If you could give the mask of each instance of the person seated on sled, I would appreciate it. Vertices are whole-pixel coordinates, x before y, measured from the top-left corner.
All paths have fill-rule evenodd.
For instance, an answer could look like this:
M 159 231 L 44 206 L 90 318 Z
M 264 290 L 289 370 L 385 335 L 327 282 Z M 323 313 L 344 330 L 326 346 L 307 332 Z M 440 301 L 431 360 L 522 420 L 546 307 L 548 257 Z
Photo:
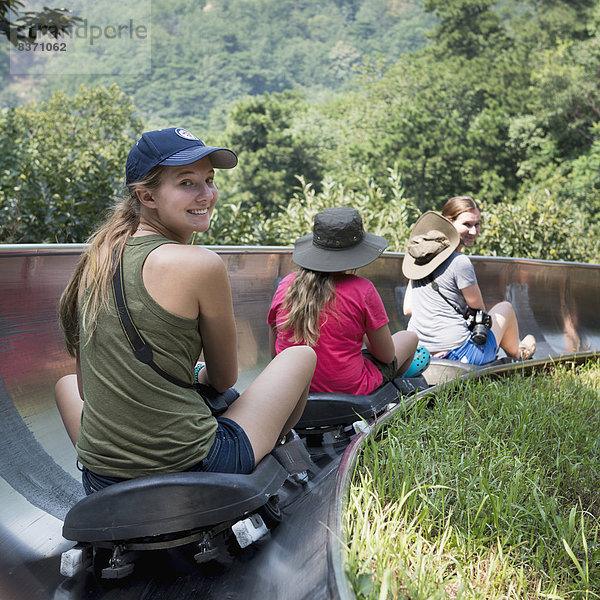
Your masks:
M 421 342 L 433 356 L 478 365 L 495 361 L 499 346 L 510 357 L 520 359 L 532 358 L 537 343 L 531 334 L 520 341 L 518 323 L 512 305 L 506 301 L 498 303 L 487 314 L 472 262 L 459 251 L 465 246 L 472 246 L 480 231 L 481 213 L 478 204 L 469 196 L 459 196 L 447 200 L 441 215 L 432 211 L 425 212 L 416 222 L 410 234 L 402 271 L 409 281 L 404 300 L 404 313 L 410 317 L 407 329 L 417 334 Z
M 302 345 L 279 354 L 219 418 L 214 417 L 198 391 L 171 383 L 134 356 L 115 309 L 110 287 L 120 254 L 123 258 L 125 296 L 133 321 L 153 349 L 155 363 L 168 374 L 193 386 L 195 377 L 222 393 L 236 382 L 238 374 L 235 325 L 229 280 L 223 261 L 214 251 L 188 243 L 193 233 L 207 231 L 218 196 L 214 169 L 235 167 L 238 156 L 230 149 L 209 147 L 185 129 L 171 128 L 144 133 L 129 153 L 126 165 L 126 193 L 105 223 L 94 234 L 60 300 L 60 319 L 68 351 L 76 358 L 77 374 L 64 376 L 55 386 L 56 402 L 70 438 L 76 447 L 86 493 L 125 479 L 170 472 L 195 471 L 250 473 L 261 459 L 273 450 L 277 441 L 292 428 L 303 412 L 316 360 L 314 350 Z M 194 368 L 202 351 L 205 367 Z
M 274 295 L 267 319 L 270 329 L 271 355 L 275 356 L 299 344 L 308 344 L 317 353 L 317 364 L 310 388 L 312 392 L 326 392 L 356 394 L 370 394 L 383 384 L 406 372 L 413 361 L 418 341 L 416 334 L 404 331 L 391 334 L 388 324 L 389 320 L 381 298 L 372 282 L 355 274 L 355 270 L 376 260 L 388 245 L 385 238 L 365 232 L 360 214 L 352 207 L 337 207 L 323 210 L 314 217 L 313 232 L 296 240 L 292 259 L 300 268 L 282 279 Z

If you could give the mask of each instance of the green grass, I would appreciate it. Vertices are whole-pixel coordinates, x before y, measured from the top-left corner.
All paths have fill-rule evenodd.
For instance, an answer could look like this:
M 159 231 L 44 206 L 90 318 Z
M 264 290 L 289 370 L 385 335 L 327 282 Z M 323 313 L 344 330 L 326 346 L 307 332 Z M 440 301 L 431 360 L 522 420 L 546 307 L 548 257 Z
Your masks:
M 473 379 L 442 390 L 432 407 L 420 402 L 385 426 L 377 437 L 367 441 L 352 482 L 346 515 L 346 572 L 358 599 L 410 598 L 415 599 L 600 598 L 600 366 L 589 364 L 582 367 L 561 365 L 540 374 L 499 379 Z

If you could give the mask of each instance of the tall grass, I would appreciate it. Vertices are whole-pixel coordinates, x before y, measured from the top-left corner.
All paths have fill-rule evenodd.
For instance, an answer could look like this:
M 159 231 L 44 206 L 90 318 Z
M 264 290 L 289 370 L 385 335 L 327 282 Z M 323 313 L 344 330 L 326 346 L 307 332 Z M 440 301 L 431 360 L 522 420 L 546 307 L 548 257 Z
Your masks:
M 442 390 L 431 407 L 423 400 L 384 426 L 382 434 L 366 442 L 349 494 L 346 524 L 347 573 L 357 598 L 374 599 L 397 598 L 429 599 L 444 598 L 494 599 L 515 598 L 600 598 L 600 367 L 590 364 L 581 367 L 560 365 L 544 373 L 500 379 L 472 379 Z

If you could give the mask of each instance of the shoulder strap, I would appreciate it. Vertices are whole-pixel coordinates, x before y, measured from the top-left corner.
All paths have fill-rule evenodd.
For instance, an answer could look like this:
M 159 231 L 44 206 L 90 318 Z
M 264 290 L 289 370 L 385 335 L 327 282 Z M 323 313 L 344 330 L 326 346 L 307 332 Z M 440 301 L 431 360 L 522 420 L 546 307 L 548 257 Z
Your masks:
M 136 358 L 151 367 L 155 372 L 168 381 L 180 387 L 194 389 L 200 394 L 211 411 L 215 416 L 223 413 L 237 398 L 239 394 L 235 388 L 231 387 L 223 393 L 219 393 L 209 385 L 197 382 L 192 384 L 182 381 L 161 369 L 153 360 L 153 354 L 151 346 L 147 343 L 133 322 L 127 304 L 124 290 L 123 263 L 121 254 L 113 277 L 112 286 L 113 296 L 121 326 Z
M 463 312 L 446 297 L 441 291 L 436 281 L 429 275 L 427 278 L 432 287 L 446 302 L 449 305 L 462 317 L 464 318 Z
M 198 385 L 188 383 L 180 380 L 161 369 L 153 360 L 153 354 L 151 346 L 147 343 L 135 325 L 128 310 L 123 283 L 124 283 L 122 254 L 121 254 L 113 277 L 112 286 L 113 297 L 117 308 L 117 311 L 121 326 L 136 358 L 151 367 L 155 372 L 168 381 L 183 388 L 193 388 L 198 389 Z

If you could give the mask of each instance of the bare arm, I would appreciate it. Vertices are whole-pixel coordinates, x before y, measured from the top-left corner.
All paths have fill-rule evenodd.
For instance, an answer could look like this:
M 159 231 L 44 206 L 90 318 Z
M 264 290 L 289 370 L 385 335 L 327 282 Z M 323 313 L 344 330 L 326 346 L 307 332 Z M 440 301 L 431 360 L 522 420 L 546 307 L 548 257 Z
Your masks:
M 206 265 L 202 278 L 202 284 L 198 286 L 199 295 L 199 329 L 202 337 L 206 376 L 209 382 L 217 391 L 222 392 L 235 384 L 238 375 L 237 358 L 237 339 L 232 300 L 228 276 L 224 265 L 221 259 L 215 255 L 216 259 Z
M 409 279 L 406 289 L 403 302 L 403 311 L 406 316 L 412 316 L 412 281 Z
M 392 337 L 388 326 L 387 324 L 375 330 L 367 332 L 365 341 L 367 348 L 372 355 L 379 360 L 386 363 L 390 363 L 394 359 L 395 353 L 395 349 Z
M 485 307 L 482 296 L 481 291 L 477 283 L 476 283 L 462 289 L 461 292 L 466 301 L 468 306 L 474 309 L 480 309 L 485 311 Z

